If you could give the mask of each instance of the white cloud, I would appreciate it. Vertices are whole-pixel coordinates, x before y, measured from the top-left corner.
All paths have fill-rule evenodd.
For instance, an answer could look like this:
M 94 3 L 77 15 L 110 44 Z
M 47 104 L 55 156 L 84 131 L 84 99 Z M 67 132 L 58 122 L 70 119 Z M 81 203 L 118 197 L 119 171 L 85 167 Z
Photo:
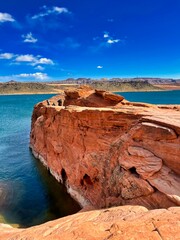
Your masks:
M 6 13 L 4 13 L 0 12 L 0 22 L 14 22 L 15 20 L 10 14 Z
M 120 40 L 121 39 L 108 39 L 107 43 L 110 44 L 118 43 Z
M 32 19 L 36 19 L 45 17 L 46 16 L 54 14 L 58 15 L 64 13 L 70 13 L 67 8 L 54 6 L 55 7 L 49 8 L 45 6 L 43 7 L 45 10 L 45 11 L 40 13 L 33 16 L 32 15 Z
M 11 60 L 11 63 L 9 64 L 19 64 L 23 63 L 24 64 L 34 66 L 36 70 L 37 69 L 41 71 L 45 70 L 43 69 L 45 68 L 40 65 L 54 65 L 54 61 L 49 58 L 42 57 L 39 55 L 35 56 L 31 54 L 26 54 L 22 55 L 11 53 L 1 53 L 0 56 L 0 60 Z
M 59 14 L 64 13 L 68 13 L 69 12 L 67 8 L 59 7 L 55 7 L 57 6 L 53 7 L 53 12 L 55 12 Z
M 13 58 L 14 56 L 14 54 L 12 53 L 3 53 L 1 54 L 0 55 L 0 59 L 4 59 L 8 60 Z
M 37 58 L 30 54 L 25 54 L 27 55 L 20 55 L 16 57 L 15 61 L 18 62 L 30 62 L 35 63 L 37 60 Z
M 115 44 L 116 43 L 122 42 L 120 43 L 124 42 L 123 41 L 119 39 L 115 39 L 112 37 L 111 36 L 107 31 L 104 31 L 103 38 L 102 37 L 100 38 L 98 37 L 97 39 L 97 37 L 92 40 L 97 40 L 94 46 L 90 46 L 89 49 L 94 52 L 96 52 L 104 48 L 108 48 Z
M 41 64 L 44 65 L 54 65 L 54 63 L 51 59 L 47 58 L 42 58 L 39 56 L 34 56 L 30 54 L 25 54 L 27 55 L 20 55 L 15 58 L 15 61 L 18 62 L 22 62 L 31 63 L 29 64 L 33 66 Z
M 47 73 L 36 72 L 34 73 L 23 73 L 15 75 L 16 74 L 5 76 L 0 76 L 0 81 L 4 82 L 12 80 L 12 79 L 18 81 L 21 79 L 24 80 L 22 79 L 26 79 L 26 81 L 37 80 L 41 80 L 43 81 L 49 79 L 49 77 Z
M 24 73 L 17 75 L 15 75 L 15 77 L 24 78 L 32 79 L 33 78 L 39 80 L 43 80 L 48 79 L 48 75 L 45 73 L 37 72 L 35 73 Z
M 99 69 L 102 69 L 104 67 L 100 65 L 96 67 Z
M 34 68 L 41 71 L 45 70 L 43 69 L 45 68 L 39 65 L 36 67 Z
M 38 40 L 37 39 L 33 37 L 32 33 L 31 32 L 25 35 L 22 35 L 22 38 L 24 38 L 24 42 L 29 43 L 36 43 Z
M 47 58 L 41 58 L 37 60 L 37 64 L 42 64 L 49 65 L 53 65 L 54 64 L 52 60 Z
M 109 34 L 108 33 L 104 33 L 104 38 L 109 38 Z
M 117 43 L 121 41 L 120 39 L 115 39 L 112 37 L 111 36 L 108 32 L 104 31 L 104 33 L 103 38 L 104 38 L 106 42 L 102 41 L 104 42 L 101 42 L 100 46 L 103 47 L 103 46 L 106 47 L 109 45 Z

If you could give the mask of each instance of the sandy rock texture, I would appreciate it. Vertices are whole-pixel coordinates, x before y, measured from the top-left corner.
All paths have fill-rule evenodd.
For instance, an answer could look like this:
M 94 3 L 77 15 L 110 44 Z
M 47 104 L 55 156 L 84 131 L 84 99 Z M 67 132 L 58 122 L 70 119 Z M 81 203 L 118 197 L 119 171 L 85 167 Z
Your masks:
M 31 139 L 30 146 L 35 157 L 41 160 L 43 164 L 47 167 L 55 178 L 65 184 L 69 192 L 82 206 L 91 205 L 97 208 L 116 206 L 130 204 L 141 205 L 149 209 L 160 208 L 165 208 L 180 205 L 180 107 L 171 105 L 167 106 L 159 106 L 141 103 L 133 103 L 126 101 L 123 97 L 101 90 L 93 90 L 86 87 L 73 90 L 68 90 L 61 96 L 56 96 L 49 100 L 40 103 L 35 106 L 32 118 Z
M 108 209 L 98 210 L 80 213 L 56 220 L 37 226 L 26 229 L 14 229 L 5 225 L 0 225 L 0 239 L 5 240 L 20 240 L 24 239 L 29 240 L 43 240 L 41 239 L 50 240 L 72 240 L 76 239 L 81 240 L 120 240 L 139 240 L 143 239 L 150 240 L 180 240 L 180 208 L 176 207 L 167 209 L 168 210 L 162 209 L 152 210 L 148 211 L 145 207 L 135 206 L 122 206 Z

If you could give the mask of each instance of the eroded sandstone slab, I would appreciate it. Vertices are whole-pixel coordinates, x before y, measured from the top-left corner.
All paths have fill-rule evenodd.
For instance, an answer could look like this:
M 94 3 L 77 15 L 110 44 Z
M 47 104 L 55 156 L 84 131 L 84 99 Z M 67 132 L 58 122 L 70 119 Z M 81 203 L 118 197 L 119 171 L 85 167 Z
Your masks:
M 87 88 L 79 88 L 81 89 L 67 91 L 61 96 L 56 96 L 49 100 L 40 103 L 35 106 L 32 118 L 31 140 L 30 145 L 35 156 L 40 159 L 43 163 L 57 179 L 65 184 L 70 194 L 83 206 L 91 205 L 97 208 L 129 204 L 136 204 L 144 206 L 150 209 L 174 206 L 179 205 L 180 189 L 180 116 L 180 108 L 177 106 L 159 106 L 148 104 L 127 102 L 123 97 L 103 91 L 97 91 Z

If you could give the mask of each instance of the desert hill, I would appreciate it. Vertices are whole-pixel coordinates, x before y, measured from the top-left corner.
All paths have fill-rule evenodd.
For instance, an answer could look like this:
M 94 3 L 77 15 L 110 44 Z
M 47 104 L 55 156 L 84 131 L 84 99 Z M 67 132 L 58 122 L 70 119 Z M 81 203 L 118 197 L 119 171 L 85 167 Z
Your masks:
M 70 77 L 69 79 L 58 81 L 40 82 L 18 82 L 13 80 L 4 83 L 0 83 L 0 94 L 27 94 L 54 93 L 58 93 L 66 89 L 71 88 L 77 87 L 83 85 L 87 85 L 95 89 L 103 89 L 107 91 L 119 92 L 138 91 L 154 91 L 167 90 L 180 89 L 180 81 L 172 79 L 147 78 L 117 78 L 107 79 L 105 78 L 97 80 L 98 79 L 84 78 L 79 78 L 75 79 Z
M 48 85 L 44 83 L 37 83 L 27 82 L 23 82 L 9 81 L 11 82 L 1 83 L 0 84 L 0 94 L 19 94 L 40 93 L 52 93 L 59 92 L 56 90 L 55 92 L 54 86 Z

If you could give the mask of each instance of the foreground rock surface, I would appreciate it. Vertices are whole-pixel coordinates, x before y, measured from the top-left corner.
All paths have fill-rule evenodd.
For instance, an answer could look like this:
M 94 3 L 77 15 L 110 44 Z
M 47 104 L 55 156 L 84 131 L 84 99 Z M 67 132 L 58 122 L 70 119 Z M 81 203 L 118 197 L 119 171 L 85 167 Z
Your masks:
M 167 208 L 173 206 L 180 205 L 180 106 L 157 106 L 149 104 L 137 103 L 131 103 L 127 101 L 120 96 L 100 90 L 94 90 L 87 87 L 74 90 L 65 91 L 64 96 L 56 96 L 49 100 L 40 103 L 35 106 L 32 119 L 31 141 L 30 145 L 36 158 L 39 158 L 50 171 L 58 181 L 64 182 L 69 192 L 82 206 L 91 205 L 98 208 L 129 204 L 142 205 L 149 209 L 160 208 Z
M 40 239 L 53 240 L 59 239 L 66 240 L 72 240 L 76 239 L 87 240 L 103 240 L 107 239 L 114 240 L 137 240 L 141 239 L 162 240 L 180 240 L 180 208 L 176 207 L 167 209 L 160 209 L 148 211 L 146 208 L 138 206 L 123 206 L 102 210 L 98 210 L 87 212 L 79 213 L 34 227 L 26 229 L 14 229 L 5 225 L 0 225 L 0 239 L 7 240 L 11 240 L 13 239 L 20 240 L 24 239 L 29 240 L 42 240 Z

